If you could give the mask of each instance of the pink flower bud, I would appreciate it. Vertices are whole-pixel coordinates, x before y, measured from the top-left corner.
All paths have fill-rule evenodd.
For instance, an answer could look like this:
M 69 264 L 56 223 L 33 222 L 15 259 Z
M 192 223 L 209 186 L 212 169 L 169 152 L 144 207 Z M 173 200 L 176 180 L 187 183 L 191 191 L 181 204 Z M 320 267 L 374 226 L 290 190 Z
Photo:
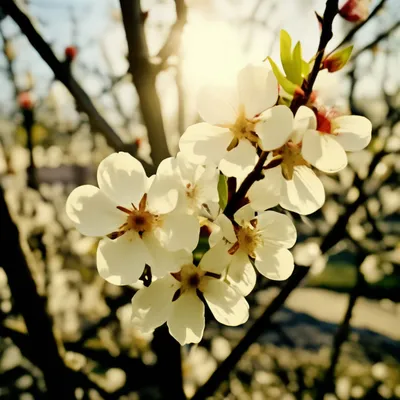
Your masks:
M 72 61 L 76 58 L 77 54 L 77 48 L 74 46 L 69 46 L 65 48 L 65 55 L 68 60 Z
M 21 92 L 18 97 L 18 101 L 20 108 L 25 110 L 29 110 L 33 108 L 33 103 L 32 98 L 29 92 Z
M 367 19 L 369 14 L 369 6 L 370 0 L 347 0 L 345 4 L 340 8 L 339 13 L 344 19 L 350 22 L 361 22 Z

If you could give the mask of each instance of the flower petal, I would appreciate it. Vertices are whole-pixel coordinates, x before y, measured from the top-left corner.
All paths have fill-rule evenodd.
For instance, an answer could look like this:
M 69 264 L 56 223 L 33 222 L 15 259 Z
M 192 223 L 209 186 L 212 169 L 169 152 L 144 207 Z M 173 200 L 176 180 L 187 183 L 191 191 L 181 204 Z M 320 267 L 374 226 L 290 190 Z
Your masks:
M 194 250 L 198 243 L 199 239 L 200 226 L 199 221 L 196 216 L 184 214 L 173 213 L 164 216 L 160 227 L 154 231 L 155 236 L 166 249 L 170 251 L 185 250 L 190 251 Z
M 132 284 L 137 281 L 143 272 L 145 265 L 150 257 L 148 250 L 144 243 L 137 233 L 129 231 L 120 237 L 114 240 L 105 238 L 100 241 L 97 251 L 97 268 L 99 273 L 102 278 L 115 285 L 127 285 Z
M 226 128 L 211 125 L 207 123 L 198 123 L 188 127 L 180 139 L 179 144 L 180 151 L 194 163 L 197 164 L 204 164 L 208 162 L 212 162 L 218 164 L 222 158 L 226 155 L 228 147 L 234 137 L 231 131 Z
M 235 222 L 241 226 L 255 218 L 255 213 L 254 209 L 249 205 L 251 204 L 246 204 L 246 205 L 242 207 L 237 211 L 235 212 L 234 217 Z
M 315 130 L 309 130 L 305 132 L 302 143 L 302 155 L 306 161 L 313 165 L 320 170 L 326 172 L 336 172 L 346 167 L 347 163 L 347 156 L 342 146 L 335 140 L 333 135 L 319 132 Z
M 321 208 L 325 201 L 325 192 L 322 183 L 312 170 L 306 166 L 299 166 L 294 168 L 293 180 L 287 180 L 282 177 L 282 187 L 280 205 L 285 209 L 296 212 L 303 215 L 307 215 L 312 213 Z
M 228 87 L 205 87 L 199 90 L 197 100 L 197 109 L 202 119 L 210 124 L 220 125 L 227 124 L 232 124 L 236 121 L 238 109 L 238 99 L 236 91 L 232 88 Z
M 265 110 L 275 105 L 278 98 L 278 83 L 270 67 L 265 63 L 260 63 L 258 64 L 249 64 L 240 71 L 238 75 L 238 88 L 240 103 L 244 105 L 247 119 L 251 119 Z
M 151 257 L 151 261 L 148 262 L 152 269 L 152 273 L 157 277 L 161 277 L 170 272 L 177 272 L 181 269 L 182 265 L 192 263 L 193 259 L 192 254 L 184 250 L 175 251 L 173 252 L 169 251 L 162 246 L 153 233 L 145 232 L 142 237 L 142 239 L 147 247 Z
M 253 289 L 256 283 L 256 273 L 254 268 L 252 264 L 249 259 L 248 255 L 243 251 L 239 249 L 232 257 L 232 261 L 228 269 L 228 273 L 227 277 L 232 286 L 242 294 L 243 296 L 247 296 Z
M 236 326 L 244 323 L 248 320 L 249 314 L 249 306 L 242 294 L 224 282 L 210 277 L 203 293 L 207 303 L 216 320 L 223 324 L 230 326 Z
M 265 151 L 270 151 L 278 148 L 284 145 L 290 137 L 293 127 L 293 114 L 288 106 L 278 105 L 265 111 L 260 115 L 259 120 L 256 124 L 255 130 L 261 141 L 260 147 Z
M 205 325 L 204 308 L 204 304 L 198 297 L 194 290 L 190 290 L 181 295 L 177 300 L 172 303 L 171 313 L 170 314 L 167 321 L 168 327 L 171 335 L 182 345 L 189 343 L 199 343 L 203 335 Z
M 333 131 L 334 135 L 334 139 L 340 143 L 346 151 L 359 151 L 365 148 L 369 143 L 371 139 L 372 124 L 368 119 L 362 116 L 342 116 L 335 118 L 332 122 L 334 127 Z
M 66 203 L 66 213 L 75 225 L 78 231 L 84 235 L 93 236 L 104 236 L 118 229 L 126 220 L 126 215 L 117 209 L 115 204 L 103 193 L 97 187 L 90 185 L 84 185 L 78 187 L 71 192 Z
M 180 285 L 172 276 L 168 275 L 163 278 L 155 281 L 148 287 L 145 287 L 139 290 L 132 298 L 132 318 L 135 323 L 136 327 L 145 332 L 149 332 L 162 325 L 167 319 L 172 307 L 172 301 L 175 291 L 179 289 Z
M 279 204 L 282 181 L 282 174 L 281 167 L 279 166 L 274 168 L 268 169 L 263 172 L 264 178 L 260 180 L 253 183 L 249 190 L 247 194 L 252 208 L 257 211 L 262 211 L 274 207 Z
M 259 272 L 263 275 L 269 279 L 278 281 L 285 280 L 293 273 L 294 267 L 294 262 L 293 257 L 290 251 L 286 249 L 281 248 L 277 248 L 273 246 L 266 246 L 256 250 L 256 256 L 255 265 Z
M 229 177 L 242 177 L 248 174 L 253 168 L 257 161 L 257 153 L 255 147 L 246 139 L 244 139 L 239 141 L 238 145 L 233 149 L 229 151 L 219 163 L 219 167 L 222 173 Z
M 213 247 L 212 247 L 205 253 L 200 261 L 199 266 L 202 270 L 218 274 L 221 274 L 224 270 L 230 263 L 232 260 L 232 256 L 228 252 L 231 246 L 231 244 L 224 242 L 226 241 L 221 240 Z
M 97 172 L 97 179 L 99 187 L 104 193 L 118 205 L 130 208 L 132 203 L 137 206 L 146 190 L 147 180 L 148 179 L 141 163 L 129 154 L 124 152 L 120 152 L 112 154 L 104 159 L 99 165 Z
M 211 234 L 209 238 L 209 243 L 211 247 L 215 246 L 220 240 L 224 239 L 233 244 L 237 241 L 237 239 L 233 227 L 232 222 L 224 214 L 220 214 L 215 220 L 213 225 Z
M 315 130 L 317 126 L 317 121 L 316 117 L 314 113 L 310 108 L 305 106 L 301 106 L 296 113 L 294 120 L 294 124 L 291 139 L 294 143 L 298 143 L 302 141 L 303 136 L 306 130 Z
M 149 211 L 155 214 L 166 214 L 172 211 L 176 208 L 178 201 L 178 185 L 177 178 L 173 176 L 169 176 L 163 175 L 158 176 L 156 175 L 148 191 L 147 200 L 147 207 Z
M 297 238 L 297 234 L 295 226 L 288 216 L 272 211 L 264 211 L 257 216 L 256 218 L 258 222 L 257 226 L 257 230 L 261 232 L 264 242 L 276 246 L 281 246 L 287 248 L 293 247 Z

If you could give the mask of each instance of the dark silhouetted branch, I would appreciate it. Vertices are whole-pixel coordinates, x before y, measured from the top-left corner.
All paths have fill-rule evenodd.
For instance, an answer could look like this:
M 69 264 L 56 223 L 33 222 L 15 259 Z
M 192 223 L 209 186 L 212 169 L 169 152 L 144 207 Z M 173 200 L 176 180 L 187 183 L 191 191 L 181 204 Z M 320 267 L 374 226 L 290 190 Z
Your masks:
M 170 156 L 165 133 L 160 102 L 156 88 L 156 69 L 149 59 L 148 48 L 145 36 L 144 27 L 145 14 L 141 11 L 140 0 L 120 0 L 122 15 L 128 46 L 128 53 L 129 71 L 132 75 L 133 80 L 139 99 L 140 107 L 144 123 L 146 127 L 149 141 L 151 148 L 151 156 L 156 167 L 161 161 Z
M 90 123 L 93 129 L 104 135 L 109 145 L 117 151 L 126 151 L 134 155 L 137 147 L 133 144 L 125 144 L 114 130 L 100 114 L 89 97 L 72 75 L 69 66 L 65 63 L 59 61 L 49 46 L 35 28 L 29 18 L 17 5 L 13 0 L 3 0 L 1 6 L 6 14 L 8 14 L 16 23 L 39 54 L 52 70 L 56 78 L 65 85 L 75 99 L 79 108 L 88 115 Z M 148 173 L 153 172 L 155 168 L 141 160 Z
M 7 275 L 9 285 L 16 308 L 22 315 L 26 324 L 31 351 L 37 361 L 38 367 L 42 370 L 50 399 L 74 399 L 74 389 L 69 378 L 69 371 L 65 366 L 57 345 L 52 328 L 52 322 L 46 311 L 44 301 L 38 293 L 21 245 L 18 229 L 11 217 L 4 195 L 3 190 L 0 186 L 0 247 L 8 251 L 1 251 L 0 263 Z

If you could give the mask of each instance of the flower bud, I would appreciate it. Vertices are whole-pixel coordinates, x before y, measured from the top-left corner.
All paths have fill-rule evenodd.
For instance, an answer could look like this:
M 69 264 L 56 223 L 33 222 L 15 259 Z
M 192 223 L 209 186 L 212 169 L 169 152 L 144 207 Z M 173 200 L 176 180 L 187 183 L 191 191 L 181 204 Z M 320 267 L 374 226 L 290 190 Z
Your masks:
M 349 46 L 349 47 L 342 49 L 325 58 L 322 63 L 323 68 L 326 68 L 330 73 L 335 72 L 341 70 L 347 63 L 350 58 L 352 52 L 353 46 Z
M 67 60 L 72 61 L 76 58 L 77 54 L 77 48 L 74 46 L 69 46 L 65 48 L 65 56 Z
M 21 109 L 26 110 L 31 110 L 33 107 L 33 103 L 31 95 L 29 92 L 21 92 L 18 97 L 18 103 Z
M 367 19 L 369 14 L 369 6 L 370 0 L 347 0 L 345 4 L 340 8 L 339 13 L 344 19 L 350 22 L 361 22 Z

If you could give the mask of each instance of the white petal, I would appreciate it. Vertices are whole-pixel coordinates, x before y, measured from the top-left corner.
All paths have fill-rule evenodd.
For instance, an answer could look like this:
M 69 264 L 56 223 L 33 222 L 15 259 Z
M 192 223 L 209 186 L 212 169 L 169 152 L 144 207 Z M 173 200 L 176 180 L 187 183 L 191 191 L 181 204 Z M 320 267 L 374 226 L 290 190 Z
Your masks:
M 317 126 L 317 122 L 315 114 L 310 108 L 305 106 L 301 106 L 296 113 L 294 120 L 294 124 L 291 139 L 294 143 L 299 143 L 302 139 L 305 131 L 310 129 L 315 130 Z
M 115 285 L 126 285 L 131 284 L 137 281 L 143 272 L 145 265 L 150 257 L 147 248 L 142 240 L 136 232 L 128 232 L 114 240 L 106 238 L 102 239 L 99 243 L 97 251 L 97 268 L 99 273 L 102 278 Z
M 244 296 L 247 296 L 253 289 L 256 283 L 256 273 L 254 268 L 247 254 L 239 249 L 233 256 L 231 264 L 229 265 L 227 277 L 232 286 L 237 290 Z
M 336 118 L 332 121 L 334 137 L 343 147 L 347 151 L 359 151 L 365 148 L 369 143 L 371 139 L 372 124 L 367 118 L 360 116 L 342 116 Z
M 274 280 L 285 280 L 293 273 L 294 267 L 294 262 L 293 257 L 289 250 L 281 248 L 277 248 L 272 246 L 267 246 L 256 250 L 256 258 L 255 263 L 256 267 L 260 273 L 269 279 Z
M 216 124 L 220 125 L 225 124 L 231 124 L 235 122 L 237 117 L 238 103 L 238 99 L 236 91 L 232 88 L 226 87 L 205 87 L 199 90 L 197 101 L 197 105 L 198 111 L 202 119 L 210 124 Z
M 184 250 L 190 251 L 194 250 L 197 245 L 199 240 L 200 225 L 196 216 L 183 214 L 173 213 L 163 217 L 163 221 L 160 227 L 154 231 L 156 237 L 165 248 L 171 251 Z
M 249 64 L 238 73 L 238 88 L 240 103 L 245 106 L 246 118 L 251 119 L 265 110 L 275 105 L 278 97 L 278 83 L 270 67 L 265 63 L 258 64 Z
M 306 161 L 313 165 L 320 170 L 326 172 L 336 172 L 346 167 L 347 163 L 347 156 L 342 146 L 335 140 L 333 135 L 319 132 L 315 130 L 309 130 L 305 132 L 302 143 L 302 155 Z
M 255 130 L 261 141 L 261 148 L 265 151 L 270 151 L 278 148 L 284 145 L 288 140 L 292 132 L 293 126 L 293 114 L 288 106 L 278 105 L 263 112 L 260 116 L 260 120 L 256 123 Z
M 255 217 L 255 213 L 254 209 L 249 205 L 251 204 L 247 204 L 239 209 L 239 210 L 235 212 L 234 217 L 235 222 L 242 226 L 247 222 L 251 221 Z
M 206 289 L 203 294 L 210 309 L 217 321 L 228 326 L 236 326 L 242 324 L 248 320 L 249 314 L 249 306 L 242 294 L 224 282 L 210 277 L 206 287 Z
M 202 171 L 196 170 L 195 183 L 198 190 L 198 200 L 203 203 L 212 202 L 218 202 L 219 200 L 218 188 L 219 172 L 217 168 L 213 165 L 207 164 Z
M 237 240 L 233 227 L 232 222 L 224 214 L 220 214 L 215 220 L 213 225 L 212 232 L 209 238 L 209 242 L 211 247 L 215 246 L 220 240 L 225 239 L 230 243 L 234 244 Z
M 147 207 L 149 211 L 155 214 L 166 214 L 172 211 L 176 208 L 178 201 L 178 182 L 176 177 L 170 177 L 165 175 L 157 176 L 157 174 L 148 192 L 147 199 Z
M 260 180 L 253 183 L 247 194 L 248 199 L 249 198 L 251 207 L 257 211 L 267 210 L 266 209 L 274 207 L 279 204 L 281 188 L 282 171 L 280 166 L 263 171 L 264 178 Z
M 189 126 L 180 139 L 179 144 L 180 151 L 194 163 L 197 164 L 204 164 L 208 162 L 212 162 L 218 164 L 222 158 L 226 155 L 228 146 L 235 136 L 226 128 L 211 125 L 207 123 L 199 123 Z
M 159 279 L 153 282 L 149 287 L 145 287 L 139 290 L 132 298 L 132 320 L 137 323 L 140 330 L 146 332 L 151 331 L 160 326 L 166 321 L 170 312 L 172 305 L 172 301 L 175 291 L 179 289 L 180 285 L 172 276 L 168 275 L 165 278 Z
M 285 209 L 296 212 L 303 215 L 307 215 L 312 213 L 321 208 L 325 201 L 325 192 L 322 183 L 312 170 L 306 166 L 299 166 L 294 168 L 293 180 L 287 180 L 282 177 L 282 187 L 280 205 Z
M 233 149 L 228 152 L 224 157 L 219 164 L 220 171 L 225 175 L 229 177 L 241 177 L 247 175 L 253 168 L 257 161 L 257 155 L 256 150 L 247 139 L 244 139 L 239 141 L 238 145 Z
M 181 250 L 172 252 L 165 249 L 155 237 L 153 233 L 145 232 L 142 237 L 142 239 L 146 245 L 151 255 L 152 260 L 147 263 L 151 266 L 153 274 L 158 277 L 162 277 L 169 272 L 177 272 L 181 269 L 182 265 L 192 263 L 193 255 L 187 251 Z
M 228 252 L 231 246 L 231 244 L 224 242 L 226 241 L 220 240 L 215 246 L 210 248 L 203 256 L 198 266 L 204 271 L 213 272 L 211 273 L 221 274 L 224 270 L 230 263 L 232 260 L 232 256 Z
M 203 335 L 205 323 L 204 312 L 204 304 L 198 297 L 195 291 L 191 290 L 181 295 L 177 300 L 172 303 L 172 309 L 167 321 L 168 327 L 171 335 L 182 345 L 189 343 L 199 343 Z
M 79 232 L 85 235 L 92 236 L 104 236 L 118 229 L 126 220 L 126 215 L 117 209 L 115 204 L 103 193 L 97 187 L 90 185 L 84 185 L 78 187 L 71 192 L 66 203 L 66 213 L 75 225 Z
M 266 211 L 259 214 L 256 218 L 258 222 L 257 226 L 257 230 L 261 232 L 263 237 L 264 243 L 269 243 L 273 245 L 280 246 L 287 248 L 291 248 L 295 244 L 297 237 L 296 229 L 289 217 L 283 214 L 272 211 Z
M 142 165 L 139 161 L 127 153 L 120 152 L 112 154 L 104 159 L 99 165 L 97 172 L 97 177 L 99 188 L 118 205 L 130 208 L 132 203 L 137 206 L 146 190 L 147 178 Z

